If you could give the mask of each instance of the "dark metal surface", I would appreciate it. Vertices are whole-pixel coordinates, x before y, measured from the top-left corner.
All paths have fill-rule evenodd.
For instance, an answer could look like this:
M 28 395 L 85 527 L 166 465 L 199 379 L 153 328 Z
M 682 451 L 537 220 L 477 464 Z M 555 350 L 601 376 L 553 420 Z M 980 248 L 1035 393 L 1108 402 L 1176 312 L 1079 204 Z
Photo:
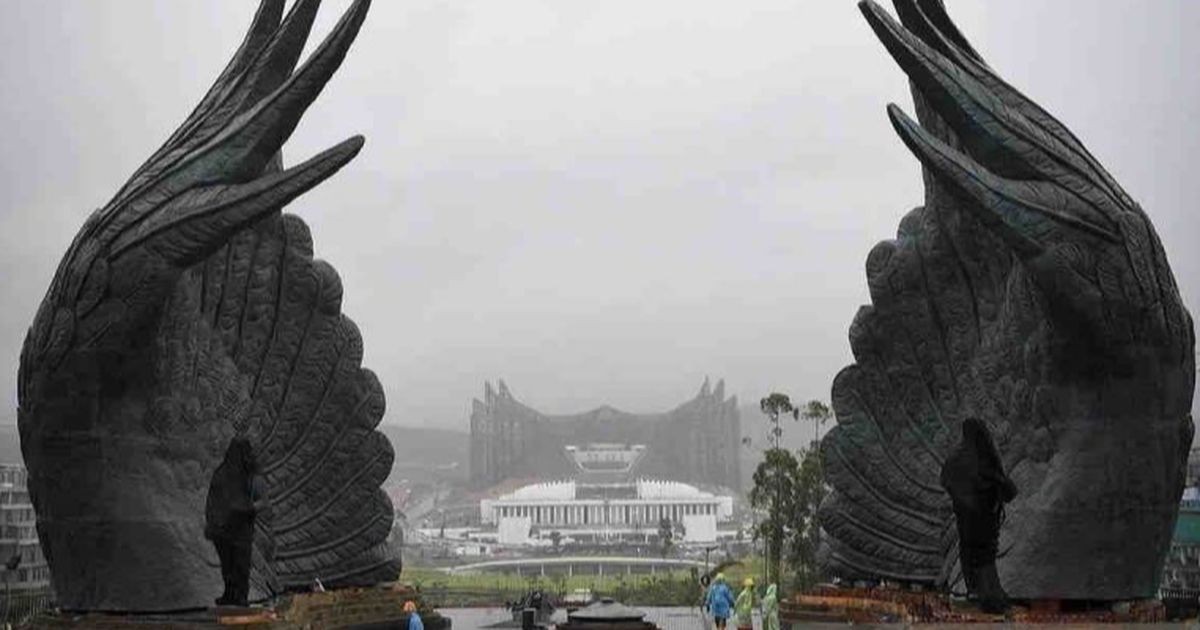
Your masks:
M 1129 196 L 1068 128 L 990 69 L 949 18 L 941 0 L 893 0 L 898 19 L 870 0 L 859 4 L 868 24 L 911 81 L 917 121 L 892 104 L 886 111 L 898 135 L 923 165 L 925 202 L 902 218 L 895 238 L 878 244 L 867 257 L 866 272 L 872 303 L 859 309 L 848 333 L 855 363 L 837 374 L 831 396 L 838 424 L 821 443 L 825 470 L 833 491 L 821 507 L 824 570 L 849 580 L 884 580 L 961 588 L 953 509 L 937 478 L 966 417 L 977 416 L 992 429 L 1003 466 L 1019 491 L 999 532 L 996 570 L 1009 595 L 1019 599 L 1129 600 L 1154 597 L 1183 487 L 1186 459 L 1194 431 L 1190 412 L 1195 383 L 1195 333 L 1150 215 Z
M 296 0 L 285 16 L 286 0 L 263 0 L 241 48 L 187 120 L 102 208 L 90 214 L 63 258 L 23 344 L 18 382 L 20 436 L 38 528 L 60 606 L 69 610 L 170 611 L 207 607 L 222 590 L 216 552 L 203 535 L 208 482 L 233 436 L 249 439 L 270 489 L 273 524 L 254 523 L 250 599 L 265 599 L 276 589 L 306 588 L 318 576 L 328 586 L 368 584 L 397 577 L 399 554 L 387 542 L 394 510 L 379 486 L 390 472 L 393 449 L 376 427 L 384 412 L 383 388 L 372 373 L 361 368 L 363 338 L 341 310 L 342 284 L 332 266 L 315 259 L 307 225 L 281 208 L 337 172 L 358 154 L 364 139 L 354 136 L 305 162 L 285 168 L 279 153 L 305 112 L 340 65 L 365 19 L 370 0 L 355 0 L 322 44 L 297 68 L 320 2 Z

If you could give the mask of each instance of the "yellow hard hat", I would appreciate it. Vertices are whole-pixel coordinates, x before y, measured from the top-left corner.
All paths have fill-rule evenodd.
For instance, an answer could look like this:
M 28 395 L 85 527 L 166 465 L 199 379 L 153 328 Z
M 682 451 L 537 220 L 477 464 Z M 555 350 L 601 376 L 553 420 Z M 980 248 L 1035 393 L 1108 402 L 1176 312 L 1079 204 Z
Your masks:
M 719 582 L 724 582 L 725 580 L 725 576 L 723 573 L 719 573 L 715 575 L 715 580 Z
M 752 587 L 754 584 L 753 578 L 746 577 L 743 584 L 746 587 Z

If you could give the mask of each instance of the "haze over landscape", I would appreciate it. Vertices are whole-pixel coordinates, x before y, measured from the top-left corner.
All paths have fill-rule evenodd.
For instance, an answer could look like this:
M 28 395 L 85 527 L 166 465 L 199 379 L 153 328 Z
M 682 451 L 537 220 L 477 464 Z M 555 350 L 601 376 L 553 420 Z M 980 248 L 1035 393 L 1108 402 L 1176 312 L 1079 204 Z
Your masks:
M 504 379 L 520 400 L 546 413 L 570 413 L 605 404 L 637 412 L 663 411 L 693 396 L 706 376 L 720 379 L 749 406 L 771 391 L 827 400 L 833 375 L 851 360 L 845 333 L 858 306 L 869 302 L 862 263 L 875 242 L 893 236 L 901 216 L 922 200 L 919 165 L 895 136 L 883 111 L 889 101 L 912 111 L 907 83 L 850 2 L 760 1 L 754 7 L 707 0 L 686 3 L 458 2 L 376 2 L 353 52 L 287 145 L 285 161 L 293 164 L 352 134 L 365 134 L 368 146 L 349 167 L 287 208 L 311 225 L 317 255 L 335 265 L 345 286 L 344 308 L 364 333 L 366 365 L 378 373 L 388 395 L 387 424 L 462 429 L 485 380 Z M 80 225 L 183 120 L 238 45 L 257 3 L 231 0 L 199 2 L 28 0 L 8 4 L 0 30 L 0 72 L 9 87 L 0 103 L 5 139 L 0 148 L 0 385 L 10 403 L 0 422 L 15 423 L 17 361 L 25 331 L 62 255 Z M 1190 311 L 1200 313 L 1199 180 L 1191 171 L 1200 142 L 1193 130 L 1200 94 L 1192 75 L 1200 60 L 1200 4 L 1192 2 L 1063 2 L 949 0 L 951 13 L 989 63 L 1068 125 L 1153 218 Z M 313 31 L 325 34 L 348 1 L 330 0 Z

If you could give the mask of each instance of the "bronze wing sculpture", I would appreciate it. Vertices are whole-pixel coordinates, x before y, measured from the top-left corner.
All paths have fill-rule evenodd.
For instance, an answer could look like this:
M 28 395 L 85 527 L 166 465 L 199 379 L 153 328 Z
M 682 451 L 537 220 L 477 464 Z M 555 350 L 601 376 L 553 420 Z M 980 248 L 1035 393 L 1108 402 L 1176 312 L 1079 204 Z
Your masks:
M 874 2 L 859 3 L 872 29 L 911 80 L 919 125 L 893 104 L 887 110 L 896 131 L 924 166 L 925 204 L 903 218 L 896 238 L 876 245 L 866 263 L 872 305 L 861 308 L 849 331 L 855 362 L 836 376 L 832 396 L 839 424 L 824 440 L 822 451 L 833 490 L 819 513 L 826 535 L 820 557 L 825 569 L 840 576 L 955 585 L 959 580 L 953 512 L 937 480 L 940 466 L 957 441 L 962 419 L 977 415 L 992 428 L 1005 467 L 1020 490 L 1001 531 L 998 566 L 1005 588 L 1016 598 L 1127 599 L 1154 596 L 1170 540 L 1193 431 L 1190 408 L 1195 383 L 1194 333 L 1162 246 L 1148 215 L 1114 180 L 1065 126 L 996 75 L 952 23 L 940 0 L 894 0 L 899 23 Z
M 283 206 L 335 173 L 358 153 L 364 140 L 354 137 L 293 168 L 281 168 L 280 148 L 343 59 L 368 12 L 369 0 L 355 0 L 325 41 L 300 68 L 296 66 L 320 3 L 316 0 L 297 0 L 284 17 L 284 0 L 263 0 L 241 48 L 189 118 L 104 207 L 90 215 L 62 260 L 24 343 L 19 378 L 19 426 L 39 534 L 60 606 L 78 610 L 170 610 L 209 605 L 222 583 L 213 548 L 203 537 L 205 497 L 211 475 L 235 434 L 251 440 L 270 490 L 270 517 L 257 520 L 252 581 L 254 596 L 309 585 L 315 577 L 332 586 L 394 580 L 400 568 L 399 552 L 388 542 L 394 510 L 380 486 L 390 470 L 394 451 L 376 427 L 384 412 L 384 396 L 376 376 L 361 367 L 362 341 L 356 326 L 340 312 L 343 287 L 331 266 L 313 258 L 310 234 L 300 218 L 280 213 Z

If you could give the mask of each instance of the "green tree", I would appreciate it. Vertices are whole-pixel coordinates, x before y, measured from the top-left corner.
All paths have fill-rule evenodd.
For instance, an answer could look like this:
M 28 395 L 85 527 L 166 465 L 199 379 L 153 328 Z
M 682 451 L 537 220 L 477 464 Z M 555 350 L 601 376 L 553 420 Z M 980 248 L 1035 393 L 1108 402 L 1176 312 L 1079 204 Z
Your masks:
M 796 588 L 802 589 L 811 587 L 819 581 L 819 572 L 817 564 L 817 552 L 819 548 L 821 531 L 817 518 L 819 506 L 828 491 L 824 481 L 819 443 L 810 448 L 799 451 L 799 471 L 793 503 L 791 517 L 795 526 L 795 533 L 787 542 L 787 560 L 795 575 Z
M 786 517 L 796 476 L 791 471 L 795 461 L 789 452 L 781 448 L 783 429 L 780 422 L 783 417 L 791 416 L 793 420 L 798 419 L 800 411 L 785 394 L 774 392 L 760 400 L 760 408 L 768 422 L 768 442 L 770 447 L 764 454 L 764 458 L 754 476 L 755 485 L 751 495 L 751 503 L 757 509 L 766 509 L 766 519 L 756 528 L 755 539 L 764 541 L 764 555 L 769 577 L 773 576 L 777 581 L 781 573 L 781 564 L 786 535 Z
M 754 538 L 764 542 L 768 578 L 780 583 L 785 561 L 793 573 L 798 587 L 805 588 L 818 581 L 816 557 L 820 542 L 820 529 L 817 519 L 818 508 L 826 493 L 820 451 L 820 427 L 833 417 L 829 407 L 819 400 L 810 400 L 802 408 L 794 405 L 785 394 L 773 393 L 760 401 L 760 407 L 768 421 L 770 448 L 763 453 L 764 458 L 755 471 L 750 498 L 751 505 L 764 515 L 753 531 Z M 814 438 L 809 447 L 795 453 L 783 448 L 781 419 L 789 415 L 795 420 L 802 416 L 814 422 Z
M 769 424 L 768 440 L 771 448 L 780 448 L 783 430 L 780 424 L 781 417 L 791 415 L 794 421 L 799 418 L 800 409 L 794 406 L 787 395 L 779 393 L 772 393 L 760 401 L 760 410 L 767 416 Z
M 820 430 L 822 425 L 832 417 L 832 413 L 829 407 L 821 401 L 817 400 L 810 400 L 805 405 L 800 415 L 814 424 L 814 435 L 813 444 L 820 442 Z
M 782 573 L 783 550 L 791 547 L 797 533 L 796 522 L 793 517 L 796 510 L 795 500 L 800 481 L 800 465 L 794 455 L 785 448 L 771 448 L 764 452 L 764 458 L 757 467 L 753 476 L 753 486 L 750 493 L 750 505 L 762 515 L 752 530 L 754 540 L 763 542 L 768 581 L 778 582 Z
M 806 527 L 806 532 L 802 541 L 797 541 L 798 546 L 794 549 L 793 560 L 797 568 L 799 581 L 805 586 L 809 586 L 817 581 L 816 564 L 816 551 L 819 547 L 821 530 L 815 519 L 820 504 L 827 492 L 825 481 L 823 464 L 820 451 L 821 426 L 833 418 L 833 414 L 829 406 L 818 400 L 809 400 L 800 415 L 814 423 L 814 439 L 809 449 L 802 454 L 802 478 L 803 494 L 799 499 L 807 504 L 805 512 L 811 520 Z
M 666 558 L 671 551 L 674 545 L 673 534 L 673 527 L 669 518 L 662 518 L 659 523 L 658 532 L 660 540 L 660 552 L 662 557 Z

